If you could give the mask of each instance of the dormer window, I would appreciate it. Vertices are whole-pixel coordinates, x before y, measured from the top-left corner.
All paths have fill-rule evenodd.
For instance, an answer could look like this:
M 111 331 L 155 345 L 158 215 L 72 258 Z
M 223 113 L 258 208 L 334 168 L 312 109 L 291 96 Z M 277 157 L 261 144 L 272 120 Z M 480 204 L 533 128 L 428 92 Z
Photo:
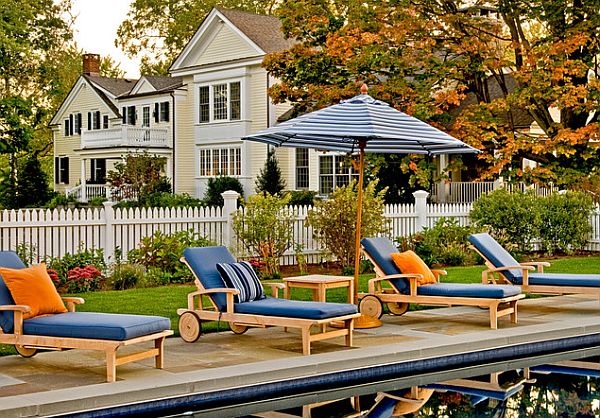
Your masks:
M 199 123 L 204 123 L 241 120 L 241 82 L 237 81 L 236 82 L 222 83 L 199 87 Z

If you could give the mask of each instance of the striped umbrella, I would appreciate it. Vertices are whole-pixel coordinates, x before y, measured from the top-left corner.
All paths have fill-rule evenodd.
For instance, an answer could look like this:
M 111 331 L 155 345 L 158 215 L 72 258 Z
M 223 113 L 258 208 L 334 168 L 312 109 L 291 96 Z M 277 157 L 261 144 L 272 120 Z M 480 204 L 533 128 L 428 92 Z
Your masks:
M 361 224 L 364 157 L 365 152 L 377 153 L 422 154 L 430 155 L 460 153 L 475 153 L 479 151 L 424 122 L 397 110 L 386 103 L 375 99 L 367 94 L 367 86 L 363 84 L 360 95 L 314 112 L 309 113 L 245 137 L 241 139 L 260 142 L 275 146 L 283 146 L 301 148 L 310 148 L 348 153 L 359 153 L 359 172 L 356 240 L 354 302 L 358 304 L 358 273 L 360 250 L 360 228 Z

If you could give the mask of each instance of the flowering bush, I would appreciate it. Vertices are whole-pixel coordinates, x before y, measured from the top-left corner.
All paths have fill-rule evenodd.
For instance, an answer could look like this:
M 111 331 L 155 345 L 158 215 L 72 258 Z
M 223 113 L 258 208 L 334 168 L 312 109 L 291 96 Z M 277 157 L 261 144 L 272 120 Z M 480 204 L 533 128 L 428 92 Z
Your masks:
M 83 267 L 76 267 L 68 271 L 67 275 L 66 288 L 69 293 L 81 293 L 96 290 L 100 287 L 100 283 L 102 279 L 102 274 L 94 265 L 90 265 Z
M 266 267 L 267 263 L 258 258 L 252 258 L 248 260 L 247 260 L 250 264 L 257 275 L 260 279 L 262 277 L 263 271 Z
M 57 271 L 53 269 L 49 268 L 48 267 L 47 272 L 48 274 L 54 284 L 57 289 L 61 286 L 61 283 L 59 275 Z

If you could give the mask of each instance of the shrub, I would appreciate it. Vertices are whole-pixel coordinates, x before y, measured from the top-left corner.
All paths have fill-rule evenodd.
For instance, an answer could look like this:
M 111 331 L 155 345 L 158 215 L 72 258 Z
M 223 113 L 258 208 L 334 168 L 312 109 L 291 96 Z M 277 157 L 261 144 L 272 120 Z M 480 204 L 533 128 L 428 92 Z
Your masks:
M 221 193 L 230 190 L 237 191 L 242 198 L 244 195 L 243 187 L 239 180 L 235 178 L 226 176 L 221 176 L 214 178 L 209 178 L 207 188 L 203 200 L 203 205 L 209 206 L 222 207 L 224 203 Z
M 469 249 L 467 238 L 469 234 L 475 232 L 474 227 L 460 226 L 456 219 L 447 218 L 441 217 L 432 228 L 426 228 L 421 232 L 413 235 L 407 239 L 401 239 L 397 240 L 403 250 L 412 249 L 429 265 L 439 264 L 449 266 L 455 266 L 468 264 L 472 264 L 475 260 L 474 252 Z
M 307 224 L 312 227 L 316 238 L 323 243 L 324 247 L 341 263 L 342 268 L 353 268 L 355 256 L 355 238 L 357 211 L 357 185 L 355 180 L 348 185 L 336 188 L 328 200 L 316 201 L 313 209 L 308 213 Z M 385 232 L 385 219 L 383 215 L 385 189 L 375 193 L 376 182 L 371 182 L 365 188 L 363 193 L 361 237 L 375 236 Z
M 581 192 L 569 192 L 562 194 L 552 194 L 540 199 L 539 209 L 540 213 L 539 235 L 543 250 L 548 254 L 559 252 L 570 254 L 575 250 L 583 248 L 587 242 L 592 228 L 589 219 L 594 206 L 591 197 Z
M 233 229 L 245 248 L 253 254 L 258 254 L 265 263 L 265 277 L 275 278 L 279 276 L 279 259 L 287 249 L 293 245 L 293 230 L 292 225 L 294 214 L 286 207 L 289 202 L 289 197 L 278 197 L 267 193 L 258 195 L 250 196 L 244 209 L 238 210 L 233 216 Z
M 110 286 L 115 290 L 123 290 L 136 287 L 139 283 L 143 281 L 145 269 L 142 265 L 136 264 L 116 264 L 109 279 Z
M 102 249 L 85 249 L 80 248 L 78 252 L 73 254 L 67 253 L 61 258 L 50 258 L 47 262 L 48 268 L 56 273 L 57 278 L 55 282 L 58 288 L 63 291 L 75 292 L 74 288 L 78 286 L 81 288 L 91 288 L 88 290 L 97 290 L 102 278 L 102 273 L 106 270 L 106 266 Z M 84 283 L 80 285 L 69 283 L 82 277 L 82 282 L 86 282 L 86 277 L 91 270 L 83 271 L 87 267 L 92 267 L 100 273 L 100 277 L 94 276 L 94 281 L 88 285 Z M 73 269 L 80 268 L 73 273 Z
M 273 195 L 280 195 L 285 187 L 285 181 L 283 178 L 275 153 L 275 149 L 272 148 L 268 150 L 267 158 L 263 167 L 260 171 L 255 183 L 255 190 L 257 194 L 266 193 Z
M 67 279 L 64 285 L 68 293 L 82 293 L 96 290 L 100 288 L 101 281 L 103 278 L 102 272 L 92 265 L 88 265 L 84 267 L 76 267 L 68 271 L 67 275 Z
M 488 230 L 501 244 L 511 248 L 516 248 L 520 252 L 526 252 L 532 249 L 532 241 L 538 237 L 540 223 L 537 197 L 532 192 L 519 192 L 511 193 L 502 188 L 482 196 L 473 204 L 470 216 L 477 228 Z
M 192 230 L 180 231 L 169 235 L 157 230 L 153 235 L 145 237 L 141 240 L 139 247 L 128 252 L 128 262 L 140 264 L 148 269 L 153 268 L 157 268 L 170 275 L 170 282 L 179 283 L 185 282 L 191 280 L 192 276 L 189 271 L 180 261 L 184 249 L 188 247 L 198 247 L 211 245 L 211 242 Z
M 106 200 L 108 199 L 104 196 L 99 196 L 89 199 L 87 205 L 93 207 L 102 207 L 104 202 L 108 201 Z
M 293 190 L 291 191 L 286 191 L 285 194 L 290 196 L 289 205 L 292 206 L 310 206 L 314 205 L 315 197 L 316 199 L 317 192 L 313 191 L 305 190 Z
M 149 268 L 139 284 L 139 287 L 156 287 L 163 286 L 169 284 L 172 279 L 171 275 L 159 268 Z

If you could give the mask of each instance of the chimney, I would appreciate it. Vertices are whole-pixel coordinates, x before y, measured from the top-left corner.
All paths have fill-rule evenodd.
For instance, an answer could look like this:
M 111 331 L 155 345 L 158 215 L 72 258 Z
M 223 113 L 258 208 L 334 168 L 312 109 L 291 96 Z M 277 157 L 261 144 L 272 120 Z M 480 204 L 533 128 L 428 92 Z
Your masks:
M 87 54 L 83 54 L 82 59 L 83 57 L 83 74 L 93 76 L 100 76 L 100 55 L 96 54 Z

